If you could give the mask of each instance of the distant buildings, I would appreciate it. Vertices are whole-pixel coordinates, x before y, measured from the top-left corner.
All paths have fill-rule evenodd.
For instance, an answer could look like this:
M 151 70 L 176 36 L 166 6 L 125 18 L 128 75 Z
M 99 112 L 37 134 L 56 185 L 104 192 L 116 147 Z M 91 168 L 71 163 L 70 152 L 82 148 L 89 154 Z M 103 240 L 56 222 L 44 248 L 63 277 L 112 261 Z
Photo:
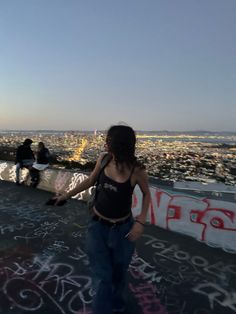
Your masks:
M 143 134 L 138 136 L 137 147 L 137 156 L 145 165 L 150 175 L 161 179 L 175 182 L 178 181 L 193 181 L 213 183 L 220 182 L 230 185 L 236 185 L 236 145 L 228 145 L 224 144 L 224 138 L 218 138 L 212 135 L 199 137 L 195 136 L 180 135 L 176 136 L 152 135 L 147 135 Z M 31 148 L 35 149 L 39 141 L 43 141 L 46 145 L 59 161 L 78 162 L 83 165 L 94 162 L 102 151 L 104 151 L 104 144 L 105 136 L 96 130 L 89 133 L 77 132 L 56 132 L 51 131 L 47 132 L 40 132 L 33 131 L 29 134 L 28 132 L 8 132 L 0 133 L 0 158 L 5 159 L 10 155 L 13 160 L 15 148 L 27 137 L 31 137 L 34 141 Z M 232 139 L 232 134 L 231 139 L 236 141 L 236 137 Z

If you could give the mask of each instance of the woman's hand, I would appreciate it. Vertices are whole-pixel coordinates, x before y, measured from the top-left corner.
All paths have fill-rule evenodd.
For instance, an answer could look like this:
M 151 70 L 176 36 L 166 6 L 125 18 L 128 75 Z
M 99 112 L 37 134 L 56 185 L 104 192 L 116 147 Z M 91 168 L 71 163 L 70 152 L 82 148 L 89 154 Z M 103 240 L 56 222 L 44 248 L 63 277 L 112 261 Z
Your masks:
M 66 193 L 63 194 L 55 197 L 56 201 L 54 205 L 56 205 L 54 206 L 58 205 L 59 202 L 67 200 L 68 198 Z
M 127 236 L 127 238 L 131 241 L 135 241 L 139 239 L 143 233 L 144 229 L 144 225 L 139 223 L 140 222 L 135 221 L 132 228 L 131 229 Z

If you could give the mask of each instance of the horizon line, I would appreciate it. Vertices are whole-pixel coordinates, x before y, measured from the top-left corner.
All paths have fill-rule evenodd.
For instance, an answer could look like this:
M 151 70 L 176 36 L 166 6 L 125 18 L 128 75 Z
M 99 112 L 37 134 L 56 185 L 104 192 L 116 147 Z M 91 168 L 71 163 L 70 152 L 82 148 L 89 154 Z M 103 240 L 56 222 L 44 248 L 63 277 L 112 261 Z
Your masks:
M 77 129 L 0 129 L 0 132 L 49 132 L 75 132 L 105 132 L 108 130 L 106 129 L 81 130 Z M 167 129 L 159 130 L 150 130 L 134 129 L 135 132 L 148 132 L 172 133 L 176 132 L 179 133 L 236 133 L 236 129 L 235 131 L 219 131 L 213 130 L 215 131 L 205 130 L 165 130 Z

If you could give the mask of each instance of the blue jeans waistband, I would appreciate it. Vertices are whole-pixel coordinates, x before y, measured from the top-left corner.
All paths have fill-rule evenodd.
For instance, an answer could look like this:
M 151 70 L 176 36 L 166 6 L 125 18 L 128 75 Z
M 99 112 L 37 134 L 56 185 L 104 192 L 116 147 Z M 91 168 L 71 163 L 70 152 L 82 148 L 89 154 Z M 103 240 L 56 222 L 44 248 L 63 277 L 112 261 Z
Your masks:
M 125 219 L 124 220 L 116 221 L 108 220 L 101 217 L 95 214 L 92 216 L 92 220 L 97 221 L 99 221 L 104 224 L 113 227 L 111 226 L 121 225 L 126 223 L 130 221 L 131 219 L 131 215 Z

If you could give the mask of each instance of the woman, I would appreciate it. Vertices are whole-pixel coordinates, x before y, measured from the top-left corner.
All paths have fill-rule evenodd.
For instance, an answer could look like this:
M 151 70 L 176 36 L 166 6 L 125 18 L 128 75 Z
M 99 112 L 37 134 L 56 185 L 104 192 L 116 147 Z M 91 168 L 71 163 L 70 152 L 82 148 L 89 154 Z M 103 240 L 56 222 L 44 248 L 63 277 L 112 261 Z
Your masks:
M 31 186 L 36 188 L 39 183 L 40 179 L 40 171 L 45 170 L 49 165 L 49 161 L 50 155 L 49 151 L 45 146 L 43 142 L 39 142 L 38 144 L 38 148 L 36 154 L 36 162 L 34 162 L 30 171 L 31 179 Z
M 88 251 L 93 278 L 94 291 L 95 293 L 93 301 L 93 314 L 102 314 L 123 313 L 125 307 L 124 292 L 127 272 L 135 247 L 135 241 L 141 236 L 143 232 L 150 200 L 150 195 L 147 175 L 143 167 L 139 164 L 135 155 L 135 148 L 136 138 L 135 133 L 131 127 L 122 125 L 114 125 L 108 130 L 106 140 L 106 147 L 110 158 L 105 166 L 101 168 L 101 164 L 106 154 L 103 154 L 99 157 L 95 167 L 90 176 L 72 190 L 58 197 L 56 204 L 71 197 L 92 186 L 98 181 L 96 197 L 92 213 L 91 220 L 88 227 L 88 235 L 87 239 Z M 134 220 L 131 213 L 132 197 L 133 191 L 136 184 L 138 184 L 143 194 L 143 198 L 141 212 Z

